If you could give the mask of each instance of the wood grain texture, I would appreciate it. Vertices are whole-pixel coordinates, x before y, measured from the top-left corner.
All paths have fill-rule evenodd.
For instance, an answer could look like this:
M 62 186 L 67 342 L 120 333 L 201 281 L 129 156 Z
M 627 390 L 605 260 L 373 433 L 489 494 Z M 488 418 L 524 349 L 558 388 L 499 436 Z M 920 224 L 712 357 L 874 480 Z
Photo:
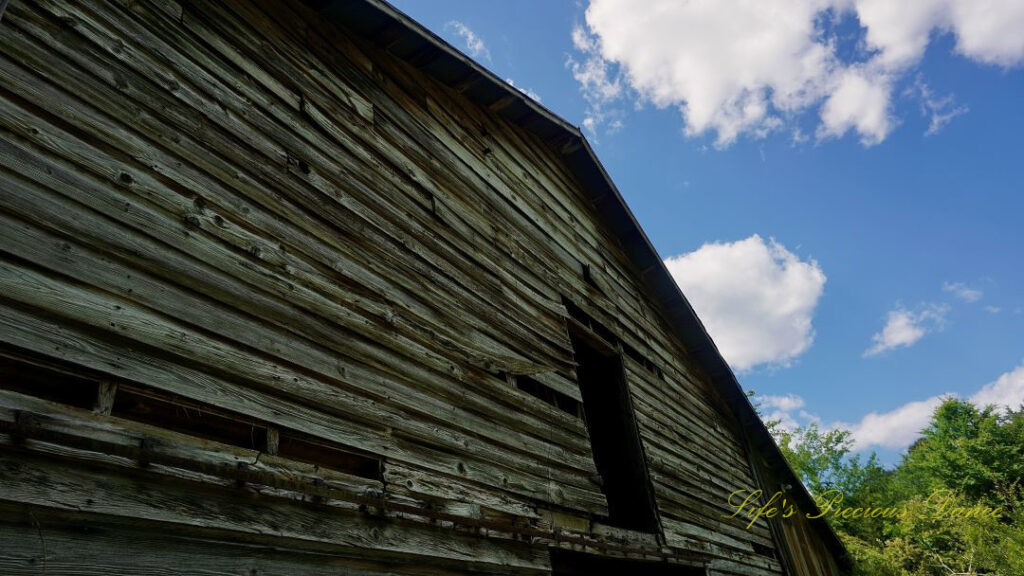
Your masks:
M 39 438 L 0 443 L 0 459 L 13 482 L 0 493 L 8 511 L 22 504 L 41 514 L 115 526 L 90 548 L 88 534 L 63 530 L 52 538 L 69 552 L 50 563 L 48 573 L 74 573 L 72 557 L 110 572 L 141 573 L 158 565 L 103 557 L 102 550 L 159 550 L 159 530 L 130 544 L 116 526 L 136 522 L 174 526 L 176 537 L 196 539 L 213 575 L 252 566 L 259 573 L 303 573 L 339 565 L 355 574 L 544 573 L 547 546 L 707 565 L 720 574 L 780 575 L 780 563 L 762 553 L 775 547 L 768 524 L 725 517 L 729 492 L 754 486 L 741 429 L 674 335 L 618 241 L 556 152 L 527 132 L 298 4 L 268 1 L 103 1 L 88 4 L 35 0 L 10 5 L 0 30 L 0 344 L 103 375 L 108 382 L 90 415 L 0 393 L 0 422 L 17 432 L 16 410 L 48 415 Z M 510 385 L 507 375 L 524 375 L 580 401 L 563 297 L 578 306 L 637 356 L 623 359 L 662 522 L 661 534 L 636 534 L 605 525 L 606 509 L 584 422 Z M 118 382 L 169 393 L 258 420 L 268 428 L 264 453 L 222 445 L 215 448 L 110 417 Z M 287 429 L 380 457 L 384 482 L 345 479 L 274 454 Z M 382 566 L 356 558 L 371 552 L 398 560 L 411 555 L 438 559 L 438 567 Z M 251 550 L 217 541 L 268 538 L 283 554 L 242 561 Z M 29 573 L 30 558 L 0 545 L 0 572 Z M 6 519 L 0 532 L 27 546 L 34 536 L 22 519 Z M 147 470 L 138 470 L 141 437 L 166 439 L 149 450 Z M 245 474 L 228 471 L 242 461 L 260 463 Z M 243 502 L 239 481 L 260 500 Z M 203 497 L 181 497 L 185 483 Z
M 374 560 L 363 557 L 318 549 L 304 549 L 273 542 L 247 543 L 212 537 L 201 538 L 171 534 L 156 527 L 127 529 L 114 523 L 57 515 L 37 509 L 6 510 L 0 507 L 0 572 L 12 576 L 38 576 L 43 573 L 52 576 L 77 576 L 85 574 L 115 574 L 127 576 L 182 576 L 198 574 L 213 576 L 307 576 L 327 574 L 343 574 L 347 576 L 409 576 L 510 575 L 543 574 L 536 570 L 482 566 L 475 569 L 464 565 L 456 567 L 427 563 L 422 558 L 414 561 Z

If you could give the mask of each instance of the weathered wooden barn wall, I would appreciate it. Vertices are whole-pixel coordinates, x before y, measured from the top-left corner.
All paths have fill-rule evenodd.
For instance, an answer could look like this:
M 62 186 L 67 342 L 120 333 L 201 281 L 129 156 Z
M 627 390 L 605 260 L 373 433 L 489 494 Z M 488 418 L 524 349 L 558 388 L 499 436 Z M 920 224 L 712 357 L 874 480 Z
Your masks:
M 549 546 L 707 567 L 715 574 L 782 574 L 768 522 L 722 517 L 731 491 L 755 486 L 741 429 L 659 314 L 636 270 L 560 159 L 535 137 L 294 2 L 137 1 L 76 3 L 14 0 L 0 22 L 0 337 L 7 390 L 0 390 L 0 572 L 61 574 L 87 563 L 109 573 L 185 572 L 198 565 L 225 573 L 293 573 L 343 569 L 352 574 L 547 573 Z M 563 399 L 581 400 L 568 326 L 620 349 L 663 530 L 649 535 L 606 525 L 607 509 L 583 419 L 514 386 L 515 376 L 531 378 Z M 54 392 L 40 400 L 16 385 L 29 372 L 51 378 Z

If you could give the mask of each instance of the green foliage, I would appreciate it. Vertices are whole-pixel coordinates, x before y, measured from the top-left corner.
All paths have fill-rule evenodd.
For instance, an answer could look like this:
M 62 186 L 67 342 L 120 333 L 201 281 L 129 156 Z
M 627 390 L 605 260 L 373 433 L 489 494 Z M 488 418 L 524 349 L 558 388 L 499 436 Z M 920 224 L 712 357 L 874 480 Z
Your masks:
M 852 576 L 902 576 L 907 573 L 902 570 L 901 563 L 896 559 L 877 546 L 842 531 L 837 531 L 853 561 L 854 567 Z
M 937 409 L 919 441 L 910 448 L 900 464 L 893 471 L 882 468 L 874 454 L 864 460 L 858 455 L 850 455 L 851 443 L 848 431 L 824 430 L 813 424 L 793 431 L 781 430 L 777 422 L 768 423 L 788 461 L 813 495 L 820 495 L 831 489 L 844 492 L 843 507 L 898 507 L 907 511 L 901 517 L 851 518 L 828 516 L 854 560 L 854 575 L 889 576 L 943 576 L 966 575 L 1024 576 L 1024 411 L 999 412 L 993 407 L 980 409 L 965 401 L 950 398 Z M 980 511 L 997 509 L 998 514 L 985 514 Z
M 795 471 L 800 475 L 808 489 L 814 494 L 819 494 L 835 487 L 846 478 L 846 464 L 844 458 L 849 451 L 851 442 L 849 431 L 836 429 L 823 431 L 816 424 L 812 423 L 797 432 L 778 430 L 777 437 L 781 449 Z
M 996 505 L 1008 505 L 1019 499 L 1024 473 L 1024 413 L 1017 411 L 1001 416 L 991 407 L 980 410 L 967 402 L 950 399 L 937 409 L 930 425 L 923 433 L 922 439 L 909 450 L 903 465 L 908 470 L 908 480 L 923 488 L 939 489 L 947 488 L 962 494 L 971 501 L 983 501 Z

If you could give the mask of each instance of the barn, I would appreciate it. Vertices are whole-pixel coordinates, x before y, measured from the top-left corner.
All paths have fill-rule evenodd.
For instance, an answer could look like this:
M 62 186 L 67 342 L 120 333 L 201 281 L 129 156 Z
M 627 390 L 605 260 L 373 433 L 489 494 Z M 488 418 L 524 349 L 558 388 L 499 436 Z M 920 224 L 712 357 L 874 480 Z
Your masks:
M 581 132 L 380 0 L 97 0 L 12 0 L 0 21 L 0 574 L 456 575 L 834 575 L 846 570 L 845 550 L 787 463 Z M 731 515 L 730 496 L 758 489 L 784 494 L 790 517 Z

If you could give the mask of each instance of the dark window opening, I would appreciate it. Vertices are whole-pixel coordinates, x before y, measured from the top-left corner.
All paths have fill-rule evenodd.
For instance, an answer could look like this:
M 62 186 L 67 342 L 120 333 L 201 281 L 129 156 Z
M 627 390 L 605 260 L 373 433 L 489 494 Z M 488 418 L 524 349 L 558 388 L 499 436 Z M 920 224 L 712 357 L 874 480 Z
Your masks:
M 325 441 L 319 441 L 288 430 L 280 430 L 275 448 L 268 447 L 268 423 L 224 411 L 179 397 L 133 387 L 121 386 L 115 398 L 112 415 L 156 426 L 177 432 L 249 449 L 264 451 L 286 458 L 320 466 L 359 477 L 382 480 L 379 459 L 354 453 Z
M 143 423 L 187 435 L 248 449 L 257 450 L 364 478 L 382 480 L 381 459 L 326 440 L 320 440 L 293 430 L 280 429 L 267 422 L 173 394 L 146 387 L 112 381 L 108 376 L 73 364 L 7 348 L 0 348 L 0 388 L 26 395 L 127 420 Z
M 18 393 L 84 409 L 92 409 L 97 399 L 99 387 L 99 380 L 75 374 L 62 369 L 59 365 L 30 357 L 20 357 L 10 356 L 0 351 L 0 388 Z
M 582 275 L 585 282 L 592 287 L 601 291 L 601 287 L 597 281 L 594 275 L 592 267 L 586 263 L 582 263 Z
M 383 474 L 380 460 L 371 456 L 364 455 L 345 450 L 311 438 L 308 439 L 296 434 L 286 432 L 281 435 L 278 451 L 278 456 L 327 468 L 363 478 L 383 480 Z
M 582 417 L 582 406 L 580 402 L 574 398 L 556 390 L 530 377 L 521 375 L 514 375 L 509 378 L 517 388 L 536 398 L 577 418 Z
M 151 425 L 176 432 L 249 449 L 263 450 L 266 443 L 266 428 L 258 421 L 238 416 L 224 414 L 209 407 L 182 399 L 128 386 L 120 386 L 115 397 L 112 412 L 113 416 Z
M 775 550 L 772 547 L 759 543 L 754 542 L 752 545 L 755 553 L 764 556 L 771 558 L 776 558 Z
M 672 564 L 667 562 L 647 561 L 641 561 L 610 557 L 605 557 L 560 549 L 553 547 L 550 551 L 552 576 L 619 576 L 623 575 L 642 576 L 702 576 L 707 573 L 703 567 Z
M 607 500 L 609 509 L 608 524 L 623 528 L 652 533 L 660 531 L 653 492 L 634 415 L 620 355 L 609 350 L 603 350 L 574 335 L 572 340 L 586 423 L 596 466 L 602 480 L 602 488 Z

